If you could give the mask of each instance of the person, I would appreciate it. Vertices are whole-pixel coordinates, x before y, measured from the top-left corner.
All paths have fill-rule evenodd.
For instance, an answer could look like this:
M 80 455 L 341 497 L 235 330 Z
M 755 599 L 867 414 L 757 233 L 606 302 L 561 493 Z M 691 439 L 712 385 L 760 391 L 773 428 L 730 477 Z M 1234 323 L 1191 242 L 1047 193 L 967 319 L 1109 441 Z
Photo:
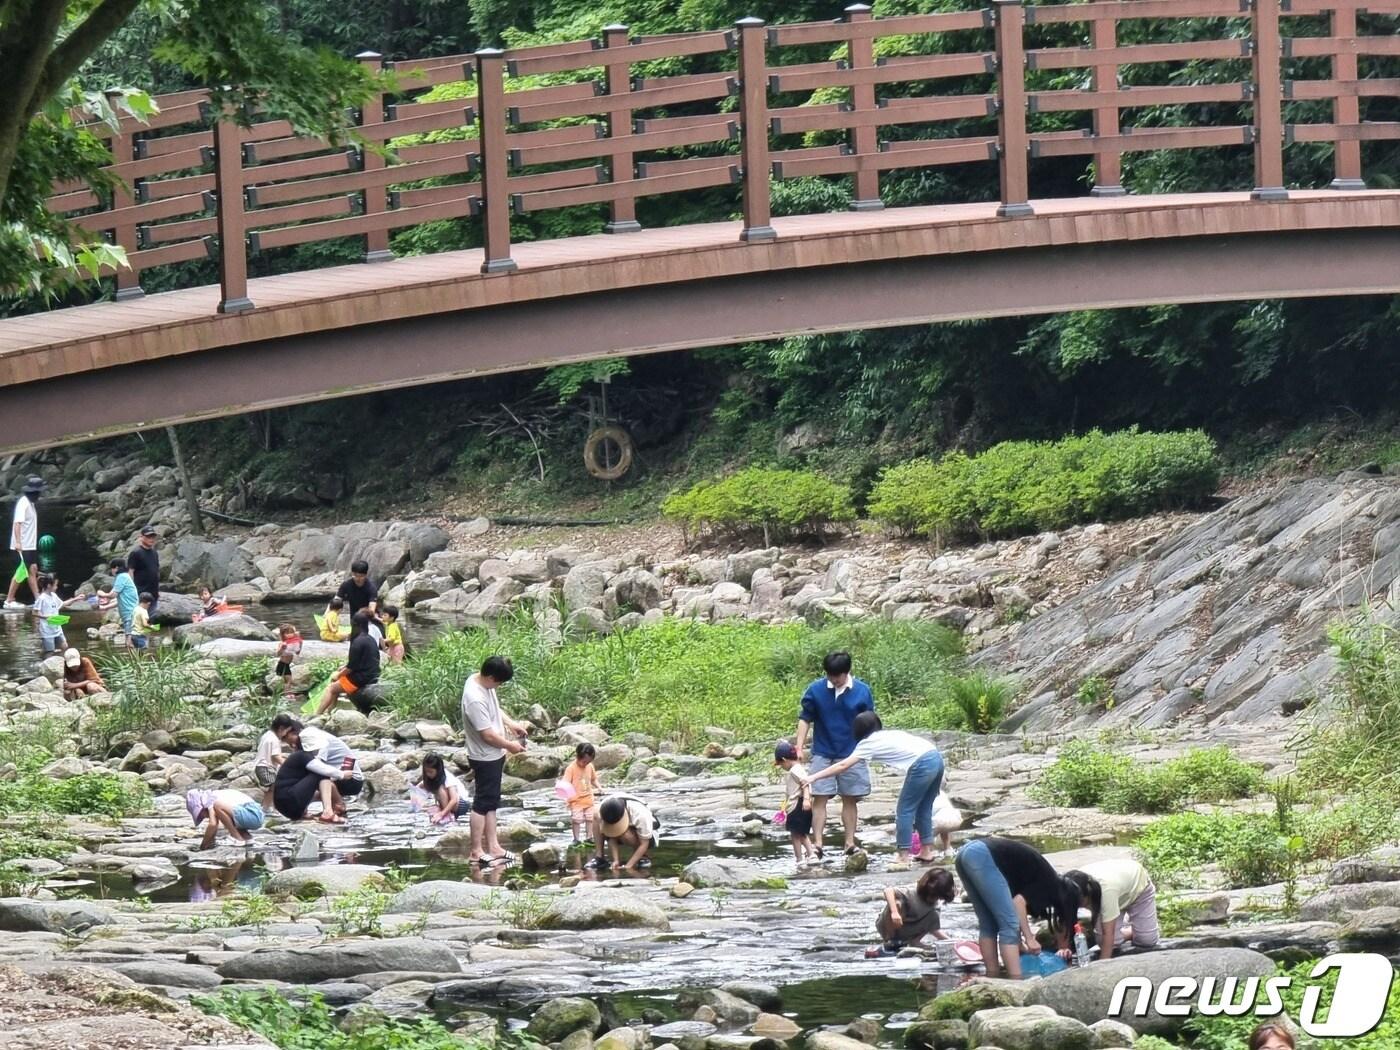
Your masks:
M 1155 888 L 1146 867 L 1131 858 L 1125 857 L 1088 863 L 1079 869 L 1066 872 L 1065 877 L 1080 887 L 1080 905 L 1090 911 L 1100 950 L 1099 957 L 1103 961 L 1112 958 L 1119 941 L 1127 941 L 1140 948 L 1149 949 L 1159 945 L 1161 932 L 1157 914 Z
M 946 792 L 946 776 L 942 788 L 933 803 L 933 823 L 935 832 L 939 839 L 939 853 L 944 854 L 951 850 L 951 833 L 961 828 L 963 821 L 962 813 L 955 806 Z
M 427 752 L 422 760 L 418 785 L 420 789 L 432 795 L 438 807 L 440 823 L 447 823 L 469 814 L 470 806 L 465 788 L 460 779 L 446 768 L 441 756 L 434 752 Z
M 801 763 L 796 747 L 788 741 L 780 741 L 775 748 L 775 764 L 785 771 L 784 825 L 789 835 L 796 865 L 799 869 L 817 860 L 811 837 L 812 823 L 812 792 L 807 780 L 808 772 Z
M 291 686 L 292 663 L 302 650 L 302 640 L 295 626 L 289 623 L 282 623 L 279 627 L 279 645 L 274 673 L 283 680 L 284 695 L 290 695 L 292 691 Z
M 506 753 L 522 753 L 526 746 L 517 739 L 526 737 L 531 727 L 529 722 L 512 720 L 502 711 L 497 693 L 498 688 L 513 678 L 513 668 L 508 658 L 493 654 L 485 659 L 478 673 L 468 677 L 463 687 L 462 704 L 466 750 L 475 785 L 471 816 L 471 842 L 469 860 L 480 865 L 490 865 L 514 862 L 514 856 L 502 848 L 497 837 L 497 820 Z
M 305 726 L 288 714 L 279 714 L 272 720 L 271 729 L 281 742 L 292 748 L 292 752 L 279 767 L 274 784 L 273 804 L 279 813 L 291 820 L 303 819 L 313 801 L 319 796 L 323 806 L 318 821 L 329 824 L 344 824 L 347 807 L 344 800 L 356 796 L 363 790 L 364 778 L 357 755 L 339 738 L 315 727 Z
M 369 632 L 370 618 L 368 612 L 360 611 L 352 619 L 351 639 L 347 661 L 333 676 L 315 713 L 319 717 L 331 709 L 337 700 L 343 696 L 350 700 L 361 713 L 368 715 L 375 706 L 364 694 L 366 688 L 378 682 L 380 674 L 379 647 Z
M 201 615 L 205 617 L 215 616 L 222 612 L 226 603 L 222 597 L 216 597 L 208 586 L 202 586 L 199 591 L 199 599 L 201 607 Z
M 105 611 L 115 607 L 118 613 L 126 643 L 130 647 L 134 623 L 135 613 L 139 605 L 139 593 L 130 575 L 127 563 L 119 559 L 114 559 L 108 563 L 113 576 L 113 584 L 109 591 L 100 593 L 100 608 Z
M 149 645 L 149 637 L 154 631 L 150 623 L 150 613 L 155 603 L 155 598 L 151 593 L 143 591 L 139 595 L 137 608 L 133 611 L 129 644 L 133 648 L 139 652 L 147 652 Z
M 51 619 L 59 616 L 65 604 L 57 594 L 57 578 L 51 574 L 41 573 L 38 578 L 39 593 L 35 599 L 32 612 L 36 618 L 41 643 L 42 653 L 46 658 L 49 654 L 68 649 L 68 643 L 61 625 L 51 622 Z
M 869 954 L 896 953 L 904 947 L 920 943 L 926 935 L 943 941 L 949 938 L 941 929 L 939 905 L 953 902 L 955 895 L 955 885 L 951 873 L 945 868 L 934 868 L 925 872 L 914 886 L 904 889 L 886 887 L 883 894 L 886 905 L 876 921 L 876 929 L 881 941 L 881 948 Z
M 105 683 L 90 659 L 82 654 L 75 648 L 67 648 L 64 653 L 64 662 L 65 666 L 63 684 L 65 698 L 71 699 L 84 695 L 92 695 L 106 691 Z
M 626 864 L 622 866 L 623 870 L 632 871 L 652 865 L 647 853 L 657 844 L 657 830 L 659 825 L 652 812 L 642 801 L 631 795 L 613 795 L 605 799 L 599 808 L 600 831 L 609 846 L 612 869 L 619 869 L 619 845 L 635 847 Z
M 16 600 L 18 588 L 22 576 L 27 576 L 32 598 L 37 600 L 40 594 L 36 578 L 39 572 L 38 545 L 38 527 L 37 504 L 45 483 L 38 475 L 31 475 L 27 479 L 15 504 L 9 541 L 9 549 L 17 555 L 17 569 L 11 577 L 4 608 L 12 611 L 22 609 L 24 605 Z
M 262 808 L 266 811 L 271 808 L 273 800 L 273 789 L 278 769 L 284 762 L 283 746 L 275 731 L 270 729 L 262 734 L 259 740 L 256 753 L 254 769 L 254 777 L 259 786 L 263 788 Z
M 378 609 L 378 591 L 376 585 L 368 577 L 368 563 L 363 560 L 355 560 L 350 567 L 351 576 L 342 583 L 337 593 L 347 607 L 352 618 L 363 610 L 368 612 L 373 619 Z
M 802 696 L 795 745 L 800 758 L 810 733 L 812 741 L 811 759 L 807 766 L 809 773 L 816 774 L 828 766 L 849 756 L 856 744 L 850 730 L 857 714 L 875 709 L 869 686 L 851 674 L 852 660 L 847 652 L 831 652 L 822 660 L 825 676 L 811 683 Z M 850 767 L 831 783 L 813 793 L 813 840 L 818 858 L 822 859 L 827 803 L 834 793 L 841 797 L 844 845 L 847 855 L 855 852 L 859 801 L 871 791 L 868 765 L 860 762 Z
M 1061 877 L 1040 853 L 1025 843 L 998 837 L 985 837 L 968 842 L 956 853 L 955 868 L 977 917 L 981 950 L 988 977 L 1000 977 L 1003 971 L 1010 979 L 1021 979 L 1021 950 L 1037 954 L 1041 948 L 1028 917 L 1050 920 L 1060 950 L 1070 948 L 1070 933 L 1076 920 L 1080 901 L 1079 886 Z
M 386 604 L 383 609 L 383 615 L 385 622 L 384 647 L 392 663 L 399 664 L 403 662 L 405 654 L 405 648 L 402 628 L 399 622 L 399 610 L 397 606 Z
M 139 592 L 151 594 L 150 615 L 154 615 L 159 602 L 160 560 L 156 548 L 158 533 L 154 526 L 147 524 L 140 531 L 138 545 L 130 552 L 127 561 L 134 582 Z
M 598 827 L 598 814 L 595 802 L 595 790 L 602 790 L 595 765 L 596 749 L 592 743 L 582 742 L 576 746 L 574 760 L 568 764 L 560 777 L 574 792 L 567 800 L 567 806 L 570 812 L 574 844 L 581 843 L 585 831 L 589 840 L 595 842 L 597 849 L 596 856 L 599 860 L 603 857 L 602 841 Z
M 871 710 L 858 714 L 852 724 L 852 734 L 856 743 L 849 756 L 807 776 L 808 783 L 837 777 L 860 762 L 877 762 L 906 773 L 896 807 L 896 837 L 897 863 L 911 864 L 913 835 L 916 829 L 922 841 L 917 859 L 925 864 L 936 859 L 933 826 L 933 806 L 943 779 L 944 761 L 938 748 L 932 742 L 902 730 L 885 729 L 878 715 Z
M 194 789 L 186 793 L 187 808 L 196 827 L 208 821 L 200 846 L 201 851 L 213 848 L 220 825 L 224 827 L 235 840 L 245 844 L 253 842 L 251 831 L 264 826 L 264 811 L 260 805 L 241 791 L 225 789 L 211 791 Z
M 344 641 L 346 637 L 340 622 L 340 616 L 345 604 L 343 599 L 334 596 L 329 602 L 318 625 L 320 629 L 320 640 L 335 642 Z
M 1296 1050 L 1296 1040 L 1291 1030 L 1282 1022 L 1275 1020 L 1262 1023 L 1254 1029 L 1247 1043 L 1248 1050 Z

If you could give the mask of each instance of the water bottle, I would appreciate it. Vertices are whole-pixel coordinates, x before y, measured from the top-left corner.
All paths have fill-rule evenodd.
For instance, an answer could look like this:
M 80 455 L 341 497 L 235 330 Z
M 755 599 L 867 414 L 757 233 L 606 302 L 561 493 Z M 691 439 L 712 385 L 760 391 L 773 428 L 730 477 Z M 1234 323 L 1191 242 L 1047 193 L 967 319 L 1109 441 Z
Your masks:
M 1074 939 L 1073 939 L 1076 964 L 1081 967 L 1088 966 L 1090 959 L 1088 944 L 1081 924 L 1076 923 L 1074 927 Z

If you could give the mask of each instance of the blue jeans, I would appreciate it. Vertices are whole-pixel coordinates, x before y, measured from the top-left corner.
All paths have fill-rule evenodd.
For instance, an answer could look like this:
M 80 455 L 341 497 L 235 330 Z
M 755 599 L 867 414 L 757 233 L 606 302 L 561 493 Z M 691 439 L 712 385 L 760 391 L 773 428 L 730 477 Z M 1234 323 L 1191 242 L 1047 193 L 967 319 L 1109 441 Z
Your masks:
M 917 829 L 923 843 L 930 846 L 933 841 L 932 809 L 941 787 L 944 771 L 944 762 L 940 752 L 932 747 L 908 769 L 896 806 L 896 846 L 901 851 L 910 851 L 913 831 Z
M 979 938 L 990 939 L 994 937 L 1003 945 L 1016 945 L 1020 943 L 1020 924 L 1008 882 L 997 866 L 985 842 L 974 840 L 960 848 L 955 861 L 955 869 L 963 884 L 978 920 Z

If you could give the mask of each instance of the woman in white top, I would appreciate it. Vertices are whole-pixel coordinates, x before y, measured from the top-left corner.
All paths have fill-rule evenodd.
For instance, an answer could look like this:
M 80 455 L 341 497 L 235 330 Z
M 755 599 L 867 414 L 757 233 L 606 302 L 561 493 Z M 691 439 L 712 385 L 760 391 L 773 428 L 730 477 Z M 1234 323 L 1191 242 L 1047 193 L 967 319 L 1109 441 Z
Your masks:
M 904 731 L 884 729 L 879 716 L 873 712 L 863 712 L 854 719 L 852 732 L 857 744 L 851 755 L 806 778 L 809 783 L 836 776 L 862 760 L 890 766 L 905 773 L 905 780 L 896 806 L 896 841 L 899 863 L 907 865 L 911 859 L 912 832 L 918 830 L 921 840 L 921 849 L 916 859 L 924 863 L 932 862 L 936 857 L 932 811 L 943 781 L 944 763 L 939 749 L 929 741 Z
M 1100 961 L 1112 957 L 1120 941 L 1127 941 L 1139 948 L 1155 948 L 1160 940 L 1160 927 L 1155 900 L 1155 888 L 1145 867 L 1131 857 L 1118 857 L 1085 864 L 1082 869 L 1066 872 L 1065 878 L 1079 887 L 1082 907 L 1089 909 L 1100 949 Z

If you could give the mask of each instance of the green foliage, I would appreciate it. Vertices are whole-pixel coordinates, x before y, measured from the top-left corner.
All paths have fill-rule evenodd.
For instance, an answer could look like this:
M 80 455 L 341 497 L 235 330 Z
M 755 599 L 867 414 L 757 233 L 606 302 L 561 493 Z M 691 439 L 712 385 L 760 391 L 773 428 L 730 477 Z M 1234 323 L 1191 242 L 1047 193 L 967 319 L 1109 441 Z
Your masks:
M 1181 757 L 1146 766 L 1078 739 L 1067 744 L 1033 789 L 1036 796 L 1056 805 L 1099 806 L 1110 812 L 1164 813 L 1188 802 L 1219 802 L 1247 797 L 1258 792 L 1264 784 L 1259 768 L 1236 758 L 1227 747 L 1192 750 Z
M 1192 877 L 1198 869 L 1227 857 L 1235 841 L 1252 836 L 1248 830 L 1249 826 L 1271 828 L 1272 824 L 1267 817 L 1251 814 L 1185 812 L 1168 816 L 1149 824 L 1134 845 L 1139 858 L 1160 885 L 1178 885 L 1182 879 Z
M 1115 700 L 1111 683 L 1106 679 L 1097 675 L 1092 675 L 1082 681 L 1075 693 L 1076 702 L 1082 707 L 1091 708 L 1097 708 L 1101 706 L 1106 710 L 1112 710 Z
M 1400 648 L 1394 627 L 1369 610 L 1348 621 L 1333 625 L 1328 634 L 1338 656 L 1338 667 L 1332 683 L 1330 716 L 1313 721 L 1305 734 L 1300 772 L 1306 784 L 1337 793 L 1362 786 L 1392 793 L 1400 784 L 1400 757 L 1392 743 L 1400 732 Z
M 1107 787 L 1117 781 L 1132 764 L 1130 759 L 1101 750 L 1088 741 L 1074 740 L 1064 745 L 1054 763 L 1042 773 L 1032 792 L 1035 797 L 1054 804 L 1077 807 L 1093 806 L 1100 802 Z
M 382 932 L 382 918 L 393 896 L 374 885 L 366 885 L 335 897 L 331 903 L 331 911 L 335 918 L 337 931 L 343 936 L 379 936 Z
M 596 361 L 557 366 L 548 370 L 539 384 L 540 389 L 550 391 L 561 405 L 570 401 L 589 384 L 609 382 L 615 377 L 629 375 L 630 363 L 626 358 L 608 358 Z
M 100 660 L 100 669 L 113 697 L 111 705 L 99 710 L 88 729 L 90 737 L 103 750 L 110 748 L 115 740 L 125 734 L 139 734 L 154 729 L 172 730 L 208 722 L 208 705 L 194 670 L 198 657 L 192 651 L 171 646 L 156 648 L 153 657 L 120 651 Z
M 984 734 L 993 732 L 1005 717 L 1016 694 L 1016 684 L 1009 679 L 997 677 L 982 671 L 976 671 L 961 675 L 952 676 L 947 681 L 948 699 L 961 715 L 963 726 L 971 732 Z
M 974 457 L 954 451 L 938 461 L 916 461 L 886 470 L 872 491 L 868 510 L 873 518 L 899 531 L 936 537 L 1006 535 L 1063 527 L 1078 522 L 1131 516 L 1197 501 L 1213 491 L 1219 479 L 1214 443 L 1201 431 L 1157 434 L 1133 429 L 1109 435 L 1096 431 L 1054 442 L 1003 442 Z
M 534 930 L 539 928 L 549 907 L 548 899 L 533 889 L 522 889 L 512 892 L 494 890 L 483 899 L 479 908 L 516 929 Z
M 284 917 L 281 908 L 272 898 L 260 892 L 240 891 L 222 901 L 218 914 L 188 917 L 184 922 L 185 928 L 194 931 L 214 928 L 223 929 L 251 927 L 261 934 L 270 922 Z
M 37 773 L 28 773 L 0 783 L 0 816 L 20 813 L 123 817 L 142 812 L 149 807 L 150 795 L 147 786 L 132 774 L 86 773 L 60 780 Z
M 662 514 L 692 530 L 707 529 L 727 535 L 748 535 L 761 532 L 765 544 L 792 535 L 819 535 L 832 525 L 856 518 L 848 490 L 810 472 L 751 467 L 718 481 L 700 482 L 685 492 L 673 494 L 661 503 Z

